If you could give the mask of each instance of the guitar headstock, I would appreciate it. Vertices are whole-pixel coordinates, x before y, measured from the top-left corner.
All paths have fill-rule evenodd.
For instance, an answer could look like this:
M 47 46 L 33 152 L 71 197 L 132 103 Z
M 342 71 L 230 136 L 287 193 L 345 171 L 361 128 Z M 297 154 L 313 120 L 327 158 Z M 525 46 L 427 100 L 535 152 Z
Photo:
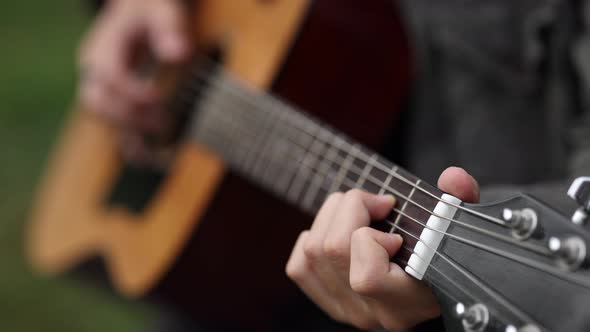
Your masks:
M 518 332 L 547 331 L 590 331 L 590 262 L 588 250 L 590 243 L 590 231 L 583 226 L 587 217 L 590 198 L 590 178 L 581 178 L 574 182 L 568 194 L 581 205 L 572 218 L 567 217 L 529 195 L 522 194 L 500 202 L 489 204 L 462 204 L 454 216 L 424 278 L 433 285 L 439 296 L 447 328 L 452 331 L 481 332 L 485 331 Z

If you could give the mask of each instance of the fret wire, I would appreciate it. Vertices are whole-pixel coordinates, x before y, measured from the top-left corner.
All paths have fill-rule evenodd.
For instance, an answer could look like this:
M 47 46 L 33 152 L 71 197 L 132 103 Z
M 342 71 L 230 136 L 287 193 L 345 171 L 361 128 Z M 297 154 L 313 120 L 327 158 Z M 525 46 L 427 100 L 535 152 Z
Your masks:
M 274 117 L 273 123 L 269 132 L 264 141 L 262 149 L 262 153 L 270 153 L 272 156 L 275 152 L 281 137 L 278 130 L 279 126 L 282 122 L 285 116 L 285 112 L 275 112 L 273 106 L 269 108 L 271 115 L 268 117 Z M 268 178 L 264 176 L 267 172 L 268 168 L 268 163 L 261 162 L 260 158 L 254 166 L 254 171 L 257 172 L 258 171 L 264 178 Z M 262 169 L 260 169 L 260 165 L 262 165 Z
M 385 193 L 386 189 L 389 185 L 393 177 L 391 173 L 393 173 L 397 172 L 398 166 L 394 166 L 391 171 L 386 173 L 388 174 L 386 179 L 381 186 L 381 187 L 378 193 L 379 194 L 381 195 Z
M 395 227 L 400 224 L 399 223 L 401 219 L 402 213 L 404 213 L 408 203 L 412 198 L 412 197 L 415 192 L 416 187 L 420 184 L 421 180 L 419 179 L 415 182 L 415 186 L 413 186 L 410 192 L 402 206 L 400 211 L 401 211 L 396 217 L 394 221 L 393 225 L 395 226 L 390 229 L 389 233 L 393 233 L 395 231 Z
M 333 192 L 339 190 L 340 187 L 344 178 L 348 173 L 353 161 L 353 154 L 355 150 L 358 150 L 358 146 L 356 144 L 352 146 L 343 162 L 337 175 L 329 191 L 329 192 Z M 337 143 L 340 144 L 340 142 Z
M 426 228 L 429 228 L 423 224 L 419 221 L 411 217 L 410 216 L 410 220 L 412 220 L 418 224 Z M 444 234 L 452 237 L 458 239 L 456 240 L 461 240 L 462 238 L 456 236 L 451 234 L 444 233 Z M 392 224 L 395 228 L 403 230 L 404 229 L 400 226 L 392 223 Z M 304 166 L 312 167 L 314 166 L 311 166 L 306 165 Z M 463 239 L 463 240 L 468 241 L 470 240 Z M 414 191 L 416 187 L 413 187 Z M 400 211 L 398 212 L 402 213 L 404 212 Z M 435 231 L 439 231 L 437 230 L 432 230 Z M 421 241 L 419 238 L 418 241 Z M 349 185 L 350 187 L 350 184 L 346 184 Z M 416 184 L 419 185 L 419 183 Z M 349 179 L 344 179 L 347 180 Z M 350 180 L 349 182 L 351 182 Z M 415 237 L 414 235 L 413 237 Z
M 293 201 L 298 202 L 303 190 L 305 189 L 306 179 L 313 168 L 309 167 L 310 168 L 299 168 L 296 170 L 291 183 L 287 192 L 287 196 Z M 308 141 L 299 146 L 299 150 L 302 154 L 301 158 L 298 160 L 298 164 L 306 165 L 313 163 L 315 159 L 319 158 L 312 154 L 312 148 L 316 142 L 315 136 L 310 136 L 311 140 Z M 305 120 L 298 115 L 294 116 L 293 121 L 297 122 L 301 122 Z M 307 124 L 303 123 L 303 127 Z M 301 137 L 300 133 L 297 137 Z M 310 160 L 313 158 L 314 160 Z
M 248 155 L 248 151 L 243 149 L 239 149 L 235 143 L 235 136 L 229 135 L 228 142 L 231 142 L 229 149 L 223 145 L 222 149 L 228 149 L 229 156 L 235 155 L 236 163 L 242 167 Z M 230 128 L 230 132 L 242 131 L 243 129 L 241 125 L 233 116 L 229 116 L 229 114 L 225 114 L 224 118 L 226 119 L 229 124 Z M 215 111 L 211 112 L 213 117 L 217 117 L 219 111 Z M 218 102 L 224 100 L 222 99 L 217 102 L 218 108 L 223 106 Z M 251 137 L 248 137 L 250 143 L 251 145 L 252 141 Z M 221 111 L 226 110 L 223 107 Z M 237 148 L 237 153 L 235 152 Z M 215 104 L 212 105 L 215 106 Z
M 410 184 L 410 185 L 414 191 L 417 189 L 428 194 L 428 195 L 432 196 L 433 194 L 427 192 L 422 188 L 418 186 L 414 185 L 406 179 L 402 175 L 396 174 L 391 174 L 400 180 L 400 176 L 401 177 L 401 181 Z M 425 210 L 429 214 L 433 215 L 433 212 L 426 209 L 417 203 L 415 202 L 410 202 L 420 208 Z M 440 200 L 440 198 L 434 197 L 433 198 Z M 395 191 L 395 190 L 396 189 L 389 188 Z M 456 222 L 455 220 L 451 220 L 451 221 Z M 526 248 L 529 249 L 535 249 L 533 248 Z M 440 218 L 447 219 L 443 217 L 442 217 Z M 341 139 L 341 141 L 345 141 L 343 140 Z M 403 195 L 401 195 L 402 197 L 403 198 Z M 405 199 L 407 200 L 407 198 L 404 198 Z M 519 245 L 522 246 L 522 244 Z M 377 180 L 380 181 L 382 180 Z M 467 226 L 469 225 L 464 225 Z
M 284 152 L 293 153 L 293 146 L 298 147 L 294 144 L 290 144 L 286 138 L 279 136 L 276 142 L 272 143 L 271 154 L 274 158 L 274 159 L 281 160 L 283 167 L 279 169 L 270 167 L 270 163 L 265 163 L 265 174 L 269 174 L 268 177 L 272 186 L 283 195 L 288 190 L 288 186 L 290 182 L 290 178 L 284 175 L 288 173 L 284 170 L 297 166 L 292 166 L 289 162 L 289 156 Z M 294 159 L 298 160 L 301 158 L 297 157 Z
M 225 73 L 221 72 L 222 75 L 217 76 L 213 77 L 213 80 L 209 80 L 210 83 L 212 83 L 223 86 L 229 84 L 223 84 L 229 82 L 233 82 L 233 80 L 228 77 Z M 496 218 L 479 213 L 476 211 L 472 211 L 469 209 L 460 206 L 455 206 L 459 209 L 475 215 L 480 217 L 489 221 L 496 222 L 502 224 L 502 221 L 498 222 Z M 440 201 L 440 197 L 431 193 L 423 188 L 417 188 L 421 191 L 431 196 L 431 197 Z M 396 178 L 411 185 L 411 182 L 401 176 L 396 175 Z M 239 93 L 245 94 L 246 93 L 245 89 L 234 88 L 234 92 Z M 249 96 L 245 95 L 244 96 L 245 101 L 252 101 L 247 98 Z M 376 165 L 380 168 L 383 169 L 383 165 Z M 224 82 L 221 82 L 220 79 L 224 77 Z M 453 204 L 447 204 L 454 206 Z M 309 135 L 311 133 L 306 133 Z
M 239 122 L 230 114 L 235 114 L 235 112 L 227 113 L 226 114 L 227 110 L 223 103 L 224 99 L 212 99 L 218 101 L 211 106 L 217 105 L 219 107 L 216 111 L 210 112 L 213 117 L 218 117 L 222 114 L 225 121 L 229 124 L 230 128 L 230 132 L 234 133 L 239 131 L 243 131 L 247 130 L 243 126 L 243 122 Z M 238 149 L 236 154 L 236 162 L 246 175 L 247 173 L 246 162 L 252 149 Z M 253 146 L 255 137 L 253 139 L 252 135 L 248 135 L 248 137 L 239 137 L 242 139 L 248 139 L 248 145 Z M 236 135 L 229 135 L 230 139 L 229 142 L 232 142 L 234 144 L 228 144 L 234 147 L 238 146 L 235 143 L 236 139 Z M 230 153 L 234 150 L 230 148 Z M 225 146 L 221 147 L 225 149 Z
M 212 100 L 212 94 L 204 94 L 202 98 L 194 106 L 194 114 L 191 120 L 191 126 L 188 131 L 191 135 L 218 150 L 222 155 L 226 155 L 226 157 L 231 157 L 232 153 L 226 154 L 227 151 L 224 145 L 220 146 L 213 141 L 216 141 L 207 135 L 207 128 L 211 127 L 210 118 L 215 115 L 215 106 Z
M 325 155 L 317 150 L 325 147 L 325 143 L 324 143 L 319 140 L 315 140 L 311 145 L 307 153 L 311 153 L 315 154 L 315 159 L 312 161 L 315 166 L 313 171 L 308 173 L 313 173 L 310 177 L 309 183 L 305 189 L 305 186 L 309 180 L 305 179 L 304 178 L 302 190 L 299 196 L 303 199 L 302 204 L 306 209 L 311 209 L 311 204 L 307 203 L 308 197 L 307 192 L 309 192 L 310 188 L 317 186 L 318 187 L 322 185 L 321 178 L 323 176 L 319 173 L 320 167 L 317 165 L 321 165 Z M 318 138 L 321 133 L 322 127 L 316 128 L 318 135 L 317 133 Z
M 333 189 L 335 185 L 339 187 L 343 176 L 348 180 L 347 175 L 352 171 L 360 170 L 357 166 L 352 164 L 353 156 L 358 155 L 354 150 L 359 150 L 358 146 L 354 146 L 350 154 L 346 158 L 340 169 L 338 177 L 335 180 L 332 187 L 330 188 L 329 193 L 334 191 Z M 344 142 L 341 138 L 334 134 L 334 147 L 336 148 Z M 303 161 L 299 160 L 298 163 L 302 163 L 309 168 L 313 170 L 313 165 L 310 165 L 309 159 L 304 159 Z M 299 146 L 295 145 L 291 146 L 302 152 L 307 156 L 309 156 L 309 154 L 306 150 Z M 225 121 L 229 121 L 233 124 L 234 122 L 232 118 L 225 116 L 223 120 Z M 379 180 L 375 181 L 372 176 L 373 175 L 368 175 L 373 182 L 377 184 L 383 183 Z M 234 129 L 242 130 L 246 130 L 242 127 Z M 391 173 L 388 173 L 388 178 L 393 176 Z M 397 165 L 393 168 L 397 170 Z M 356 168 L 353 170 L 350 168 L 352 167 Z M 309 173 L 307 169 L 305 173 Z M 332 164 L 334 161 L 332 159 Z M 355 185 L 354 187 L 359 187 Z
M 306 158 L 305 158 L 298 163 L 302 165 L 306 168 L 306 173 L 314 172 L 318 172 L 313 162 Z M 301 167 L 295 166 L 283 171 L 287 173 L 298 174 Z M 354 189 L 355 184 L 346 176 L 341 182 Z M 258 157 L 261 158 L 267 158 L 271 162 L 276 164 L 276 160 L 267 155 Z M 297 145 L 293 145 L 292 147 L 304 153 L 306 152 L 305 149 Z M 233 122 L 229 117 L 225 116 L 220 119 L 226 122 Z M 233 144 L 238 144 L 245 145 L 244 140 L 239 140 Z M 249 147 L 245 148 L 254 151 L 251 153 L 256 153 L 260 154 L 262 152 L 256 152 L 256 150 Z M 206 127 L 206 129 L 215 130 L 215 128 L 210 127 Z M 238 130 L 246 130 L 242 127 L 239 127 Z M 350 169 L 344 174 L 347 175 L 350 173 Z M 321 183 L 319 183 L 320 188 L 325 186 Z M 243 173 L 247 170 L 242 169 Z M 337 138 L 333 140 L 338 141 Z M 217 140 L 214 137 L 213 140 Z M 331 176 L 328 173 L 327 176 Z
M 219 101 L 216 94 L 210 93 L 204 95 L 203 102 L 198 107 L 197 113 L 198 117 L 196 122 L 198 130 L 204 128 L 215 126 L 210 124 L 217 116 L 219 112 L 218 109 L 223 106 Z M 244 150 L 238 149 L 238 152 L 234 152 L 238 146 L 232 143 L 235 141 L 232 136 L 226 135 L 225 139 L 229 144 L 216 144 L 217 147 L 222 153 L 226 153 L 229 160 L 234 159 L 237 164 L 241 164 Z M 238 128 L 238 123 L 231 117 L 225 116 L 224 119 L 228 124 L 232 132 Z
M 247 166 L 247 159 L 258 159 L 255 154 L 253 158 L 252 155 L 252 146 L 255 146 L 252 139 L 252 131 L 247 129 L 248 124 L 240 126 L 236 125 L 235 119 L 230 112 L 219 111 L 215 112 L 209 112 L 218 117 L 223 121 L 230 124 L 232 130 L 231 132 L 241 131 L 245 133 L 244 135 L 240 135 L 239 141 L 247 140 L 249 143 L 250 148 L 246 149 L 239 149 L 242 158 L 237 158 L 237 163 L 244 173 L 247 174 L 252 173 Z M 291 174 L 294 172 L 285 172 L 285 165 L 279 165 L 276 169 L 279 174 Z M 233 142 L 228 142 L 231 144 L 221 144 L 220 147 L 225 150 L 226 146 L 234 147 L 238 145 Z M 212 109 L 216 106 L 224 106 L 218 103 L 211 103 Z M 291 126 L 286 127 L 292 131 L 296 129 Z M 281 194 L 283 194 L 285 190 L 276 190 Z M 219 98 L 213 98 L 213 101 L 219 101 Z M 301 136 L 301 131 L 296 131 L 297 134 Z M 209 123 L 209 115 L 205 124 Z M 283 115 L 286 114 L 282 112 L 279 114 Z M 305 136 L 306 139 L 311 139 L 307 136 Z M 296 166 L 292 168 L 294 170 Z M 283 158 L 278 160 L 283 160 Z
M 333 192 L 334 185 L 340 187 L 343 180 L 343 176 L 348 181 L 348 176 L 351 172 L 355 172 L 359 175 L 362 170 L 352 163 L 353 157 L 359 153 L 356 153 L 359 149 L 358 145 L 353 145 L 351 152 L 347 156 L 343 162 L 337 177 L 334 182 L 332 187 L 330 188 L 329 192 Z M 292 147 L 301 151 L 308 157 L 310 156 L 309 152 L 302 147 L 295 144 Z M 298 163 L 302 163 L 310 169 L 313 169 L 313 165 L 311 165 L 308 158 L 306 158 L 301 161 L 298 161 Z M 380 179 L 375 179 L 372 175 L 368 174 L 367 177 L 376 184 L 380 184 L 383 183 Z M 344 140 L 343 140 L 337 136 L 335 138 L 335 146 L 341 145 Z M 392 188 L 388 188 L 391 190 L 398 193 L 399 196 L 400 194 L 398 191 Z M 309 174 L 309 170 L 305 170 L 305 173 Z M 238 129 L 245 130 L 244 128 L 240 128 Z M 392 173 L 388 174 L 393 177 Z M 350 169 L 354 166 L 354 170 Z M 298 172 L 295 174 L 299 174 L 302 172 Z M 403 198 L 405 199 L 407 198 L 402 196 Z
M 332 144 L 327 143 L 328 150 L 325 154 L 326 158 L 320 159 L 319 164 L 318 170 L 313 177 L 313 180 L 304 196 L 304 206 L 308 206 L 311 207 L 316 199 L 319 191 L 323 185 L 324 182 L 323 175 L 319 173 L 328 174 L 333 162 L 332 163 L 333 158 L 332 157 L 336 155 L 336 147 Z M 335 137 L 329 130 L 325 129 L 321 131 L 320 135 L 330 136 Z M 326 143 L 328 140 L 326 138 Z M 322 153 L 315 151 L 318 153 Z
M 461 238 L 451 234 L 445 233 L 443 234 L 446 235 L 447 235 L 457 239 L 457 240 L 464 241 L 469 241 L 469 240 Z M 424 227 L 429 228 L 423 224 L 419 221 L 411 217 L 409 219 Z M 400 226 L 392 223 L 394 227 L 398 229 L 402 230 L 404 229 Z M 399 213 L 403 213 L 402 211 L 398 211 Z M 509 258 L 513 259 L 514 258 L 508 257 Z M 435 231 L 439 231 L 437 230 L 432 230 Z M 421 241 L 419 238 L 418 241 Z M 416 187 L 412 188 L 415 189 Z M 312 165 L 311 167 L 313 167 Z
M 252 132 L 242 125 L 238 125 L 231 112 L 223 112 L 226 110 L 209 111 L 215 109 L 214 106 L 223 106 L 218 103 L 211 103 L 207 106 L 212 106 L 205 111 L 201 113 L 202 117 L 199 122 L 202 124 L 200 127 L 210 128 L 215 126 L 206 126 L 211 120 L 224 121 L 229 128 L 229 132 L 234 133 L 240 133 L 238 139 L 238 135 L 224 135 L 225 142 L 214 144 L 221 150 L 230 149 L 228 161 L 233 162 L 244 174 L 248 174 L 248 170 L 243 161 L 252 153 L 256 153 L 252 143 Z M 240 148 L 241 144 L 248 145 L 247 149 Z M 285 167 L 276 167 L 280 169 Z M 236 143 L 240 141 L 240 145 Z
M 221 71 L 219 75 L 205 78 L 211 83 L 216 85 L 221 88 L 227 88 L 234 91 L 233 93 L 242 95 L 245 101 L 255 104 L 252 97 L 248 95 L 248 91 L 239 86 L 237 82 L 225 72 Z M 308 117 L 294 110 L 291 106 L 284 103 L 279 99 L 274 98 L 284 105 L 284 108 L 290 112 L 294 116 L 308 120 Z M 354 144 L 351 144 L 342 139 L 339 140 L 350 147 L 343 147 L 340 149 L 348 153 L 352 149 Z M 314 137 L 314 133 L 307 131 L 305 127 L 299 127 L 298 129 L 307 135 Z M 394 175 L 400 180 L 412 184 L 408 180 L 398 175 Z M 377 164 L 376 167 L 386 172 L 388 171 L 381 164 Z M 438 200 L 437 196 L 427 192 L 422 188 L 418 188 Z M 314 127 L 319 127 L 319 125 L 310 121 Z M 366 157 L 359 157 L 360 160 L 366 161 Z M 272 96 L 268 96 L 269 98 L 273 98 Z
M 291 116 L 304 120 L 296 122 L 306 122 L 312 125 L 310 125 L 297 127 L 298 130 L 313 139 L 317 139 L 314 132 L 310 131 L 309 126 L 314 130 L 322 127 L 314 122 L 313 121 L 310 116 L 302 114 L 280 100 L 281 99 L 273 98 L 284 106 L 282 107 L 289 112 Z M 252 97 L 248 95 L 246 90 L 237 85 L 237 83 L 225 73 L 222 72 L 221 75 L 212 78 L 210 82 L 217 85 L 222 88 L 226 87 L 226 88 L 235 90 L 234 93 L 243 95 L 245 101 L 254 104 Z M 339 141 L 345 144 L 339 144 L 342 151 L 349 153 L 357 143 L 349 143 L 345 140 L 339 137 Z M 394 177 L 398 178 L 401 181 L 412 185 L 412 183 L 400 175 L 395 174 Z M 381 163 L 378 163 L 374 166 L 385 172 L 389 171 Z M 364 156 L 358 156 L 358 159 L 366 162 L 370 156 L 363 152 Z M 427 191 L 423 188 L 417 188 L 436 199 L 440 200 L 437 196 Z M 267 97 L 272 98 L 272 95 Z
M 286 158 L 279 158 L 284 160 L 287 162 L 286 169 L 289 170 L 292 168 L 295 170 L 305 157 L 306 153 L 305 149 L 298 145 L 297 142 L 289 142 L 288 138 L 286 138 L 280 142 L 284 142 L 290 147 L 280 150 L 280 146 L 276 146 L 279 151 L 288 151 Z M 290 188 L 296 172 L 290 172 L 284 171 L 279 173 L 278 177 L 277 177 L 275 186 L 279 192 L 286 196 Z M 284 130 L 280 132 L 292 132 L 296 129 L 289 123 L 293 121 L 292 112 L 283 112 L 283 121 L 279 123 L 284 126 Z M 294 158 L 290 155 L 293 153 L 293 149 L 297 150 L 297 157 Z M 289 157 L 296 162 L 292 163 L 288 162 Z M 300 131 L 295 133 L 300 137 Z M 290 137 L 287 134 L 286 137 Z
M 376 154 L 372 154 L 370 158 L 367 162 L 361 174 L 356 182 L 356 186 L 358 187 L 362 187 L 362 186 L 365 181 L 368 174 L 373 166 L 374 163 L 376 158 Z
M 286 171 L 281 171 L 275 179 L 275 186 L 284 196 L 288 191 L 292 180 L 293 174 Z M 295 143 L 290 143 L 287 138 L 283 141 L 279 141 L 283 143 L 290 148 L 281 150 L 279 144 L 277 144 L 277 149 L 279 149 L 279 152 L 288 151 L 287 155 L 288 154 L 293 152 L 292 150 L 294 147 L 299 148 L 299 146 Z M 300 154 L 298 153 L 296 157 L 292 158 L 296 163 L 289 163 L 288 158 L 284 158 L 287 164 L 285 169 L 289 169 L 295 165 L 299 164 L 300 160 L 304 158 L 304 153 Z M 286 126 L 286 130 L 292 131 L 293 127 L 287 124 Z M 286 123 L 288 117 L 286 112 L 284 118 Z M 282 121 L 281 124 L 285 124 Z
M 337 179 L 333 184 L 339 186 L 339 183 L 343 181 L 341 177 L 349 175 L 351 171 L 350 166 L 357 166 L 352 164 L 352 157 L 358 156 L 358 152 L 359 148 L 355 145 L 350 151 L 349 155 L 346 158 L 342 168 L 341 168 Z M 309 159 L 309 152 L 315 152 L 314 149 L 310 149 L 306 156 L 302 162 L 307 168 L 313 169 L 314 166 L 312 165 L 313 161 Z M 342 142 L 347 143 L 339 137 L 335 137 L 336 144 L 332 148 L 337 147 L 342 145 Z M 311 135 L 312 139 L 316 137 L 315 135 Z M 316 126 L 317 129 L 322 127 Z M 323 137 L 319 138 L 323 140 Z M 344 179 L 348 181 L 348 178 Z M 299 117 L 300 119 L 303 117 Z M 235 119 L 230 119 L 233 120 Z M 305 172 L 308 173 L 310 172 Z M 393 174 L 388 174 L 391 175 Z
M 287 197 L 290 201 L 298 202 L 301 194 L 304 189 L 305 183 L 305 179 L 301 179 L 302 176 L 309 176 L 310 171 L 299 168 L 294 177 L 287 193 Z M 302 163 L 312 159 L 314 160 L 309 162 L 317 161 L 317 157 L 310 153 L 310 149 L 316 140 L 315 132 L 311 141 L 305 149 L 304 158 L 303 156 Z M 317 130 L 321 127 L 316 127 Z
M 274 120 L 277 120 L 271 116 L 264 116 L 258 130 L 256 130 L 255 137 L 252 143 L 254 147 L 255 146 L 260 146 L 265 143 L 264 138 L 268 136 L 269 132 L 268 128 L 270 128 Z M 246 162 L 245 168 L 254 175 L 254 168 L 259 160 L 255 156 L 253 157 L 248 156 Z M 260 110 L 267 110 L 261 107 Z M 243 112 L 248 112 L 248 110 L 243 110 Z
M 441 200 L 441 198 L 424 188 L 417 188 L 418 190 L 447 205 L 452 206 L 458 209 L 470 214 L 491 222 L 495 223 L 499 225 L 506 226 L 506 223 L 502 220 L 498 218 L 488 215 L 479 212 L 469 208 L 456 204 L 448 202 Z M 217 76 L 206 78 L 210 83 L 221 85 L 223 87 L 226 81 L 225 85 L 230 85 L 226 82 L 233 82 L 230 76 L 221 70 L 220 75 Z M 236 87 L 233 89 L 236 94 L 238 93 L 242 94 L 245 101 L 255 104 L 252 100 L 248 98 L 245 90 L 239 87 Z M 413 183 L 401 175 L 395 175 L 399 180 L 405 182 L 410 185 Z M 377 164 L 376 167 L 380 168 L 383 171 L 387 171 L 384 165 Z M 220 81 L 220 77 L 224 79 L 224 81 Z M 292 110 L 293 113 L 297 113 L 296 111 Z M 269 96 L 270 99 L 273 96 Z M 314 135 L 309 133 L 308 133 L 310 135 Z
M 428 209 L 399 192 L 390 186 L 389 189 L 398 196 L 398 198 L 404 199 L 406 203 L 410 203 L 426 212 L 430 215 L 438 217 L 460 225 L 472 229 L 477 232 L 484 233 L 489 236 L 492 236 L 497 239 L 505 241 L 523 248 L 537 252 L 541 254 L 546 254 L 546 252 L 541 249 L 537 248 L 536 246 L 523 244 L 511 238 L 506 238 L 498 234 L 466 224 L 453 219 L 441 216 Z M 303 165 L 313 170 L 314 165 L 309 165 L 303 161 Z M 412 190 L 415 191 L 418 186 L 412 186 Z M 238 143 L 244 144 L 243 140 Z M 349 180 L 347 177 L 344 181 Z M 370 179 L 374 182 L 376 180 Z
M 229 135 L 224 135 L 218 131 L 215 127 L 210 126 L 201 129 L 208 131 L 206 134 L 209 134 L 209 141 L 218 141 Z M 245 140 L 238 140 L 233 142 L 234 145 L 239 146 L 243 146 L 243 150 L 252 150 L 252 153 L 260 154 L 260 151 L 252 148 Z M 282 172 L 294 174 L 296 173 L 299 167 L 294 163 L 288 164 L 287 163 L 287 167 L 282 166 L 286 164 L 281 164 Z M 266 161 L 270 164 L 279 164 L 278 160 L 273 158 L 268 155 L 261 156 L 259 158 L 267 158 Z M 245 173 L 248 171 L 242 167 L 239 167 L 238 169 L 241 173 Z M 293 147 L 301 149 L 298 145 Z M 229 120 L 225 119 L 222 121 L 231 121 Z M 305 163 L 304 166 L 309 166 Z
M 223 155 L 225 154 L 226 158 L 236 154 L 230 151 L 236 148 L 233 142 L 229 136 L 225 135 L 221 137 L 218 135 L 208 135 L 210 130 L 214 126 L 206 126 L 210 121 L 211 115 L 215 115 L 215 112 L 200 112 L 199 114 L 198 125 L 197 129 L 192 129 L 194 133 L 198 134 L 200 138 L 204 140 L 207 144 L 213 147 Z M 207 105 L 204 101 L 201 105 Z

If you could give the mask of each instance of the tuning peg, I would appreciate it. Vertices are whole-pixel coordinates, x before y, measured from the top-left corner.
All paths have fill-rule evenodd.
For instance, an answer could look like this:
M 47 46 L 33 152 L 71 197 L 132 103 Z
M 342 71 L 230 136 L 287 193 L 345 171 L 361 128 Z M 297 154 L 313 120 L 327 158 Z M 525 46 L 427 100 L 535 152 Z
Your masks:
M 520 328 L 516 328 L 515 326 L 511 325 L 510 325 L 506 327 L 505 332 L 538 332 L 542 331 L 536 326 L 532 325 L 527 325 Z
M 574 236 L 564 238 L 550 237 L 548 243 L 548 248 L 553 255 L 560 260 L 563 266 L 570 270 L 574 270 L 580 267 L 585 262 L 587 253 L 587 248 L 585 242 L 581 238 Z
M 512 228 L 512 235 L 516 238 L 520 240 L 525 240 L 535 233 L 538 227 L 538 220 L 536 212 L 530 208 L 526 208 L 521 210 L 514 210 L 505 208 L 502 213 L 502 218 L 506 223 L 508 227 Z
M 574 180 L 567 192 L 568 196 L 577 202 L 580 206 L 574 213 L 571 219 L 573 223 L 580 225 L 586 224 L 588 220 L 588 215 L 590 212 L 590 177 L 579 177 Z
M 490 314 L 488 308 L 484 305 L 480 303 L 474 305 L 468 308 L 465 307 L 465 305 L 461 303 L 457 303 L 455 308 L 457 316 L 460 318 L 465 332 L 482 332 L 486 330 L 490 321 Z

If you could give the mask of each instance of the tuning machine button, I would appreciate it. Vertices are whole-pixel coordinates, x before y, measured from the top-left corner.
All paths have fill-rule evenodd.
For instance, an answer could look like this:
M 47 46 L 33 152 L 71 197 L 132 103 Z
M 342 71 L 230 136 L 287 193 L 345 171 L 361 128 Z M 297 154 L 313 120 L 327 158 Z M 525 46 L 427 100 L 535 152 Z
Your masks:
M 590 177 L 580 177 L 573 181 L 567 193 L 569 197 L 576 201 L 580 206 L 574 213 L 572 217 L 572 222 L 579 225 L 583 225 L 587 223 L 588 219 L 588 215 L 590 212 Z
M 512 325 L 510 325 L 506 327 L 505 332 L 541 332 L 541 331 L 537 326 L 531 325 L 526 325 L 522 327 L 518 328 Z
M 578 237 L 573 236 L 566 238 L 550 237 L 548 243 L 548 248 L 558 260 L 559 263 L 564 267 L 570 270 L 574 270 L 580 267 L 586 259 L 587 253 L 585 241 Z
M 520 240 L 524 240 L 530 238 L 536 230 L 538 226 L 538 218 L 536 212 L 530 208 L 526 208 L 521 210 L 516 210 L 505 208 L 502 213 L 502 219 L 506 222 L 506 226 L 512 229 L 512 235 L 516 238 Z
M 458 303 L 455 308 L 457 314 L 461 320 L 465 332 L 484 332 L 490 321 L 490 316 L 489 311 L 486 306 L 480 303 L 473 305 L 466 309 L 462 303 Z

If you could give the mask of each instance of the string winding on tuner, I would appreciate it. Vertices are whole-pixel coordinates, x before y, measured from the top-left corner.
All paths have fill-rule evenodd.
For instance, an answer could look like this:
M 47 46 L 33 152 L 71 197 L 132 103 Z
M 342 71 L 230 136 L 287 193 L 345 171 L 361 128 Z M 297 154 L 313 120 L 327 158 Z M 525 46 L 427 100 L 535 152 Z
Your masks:
M 590 177 L 580 177 L 574 180 L 567 193 L 570 198 L 577 202 L 580 206 L 573 215 L 571 220 L 574 224 L 581 225 L 585 225 L 588 221 L 588 215 L 590 212 Z
M 502 215 L 503 220 L 505 221 L 507 226 L 511 228 L 513 237 L 519 240 L 525 240 L 532 236 L 537 229 L 538 225 L 538 220 L 536 212 L 530 208 L 526 208 L 521 210 L 513 210 L 507 208 L 503 210 Z

